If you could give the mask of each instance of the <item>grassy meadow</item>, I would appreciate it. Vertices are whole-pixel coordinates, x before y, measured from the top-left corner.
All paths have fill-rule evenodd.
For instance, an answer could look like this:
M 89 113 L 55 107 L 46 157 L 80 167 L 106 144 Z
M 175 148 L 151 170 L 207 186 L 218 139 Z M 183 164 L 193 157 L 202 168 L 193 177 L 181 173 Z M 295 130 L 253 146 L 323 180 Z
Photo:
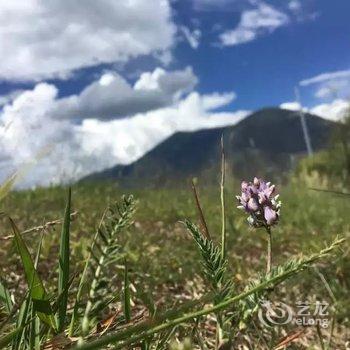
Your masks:
M 69 335 L 68 326 L 73 312 L 75 299 L 85 262 L 89 259 L 89 250 L 105 208 L 131 191 L 137 202 L 136 210 L 130 225 L 118 233 L 118 254 L 103 272 L 97 289 L 108 302 L 94 305 L 85 338 L 90 340 L 101 339 L 109 334 L 115 334 L 126 325 L 133 327 L 151 316 L 177 309 L 215 289 L 203 274 L 203 257 L 183 222 L 185 218 L 198 225 L 199 217 L 191 187 L 159 189 L 125 189 L 110 182 L 72 185 L 70 236 L 70 265 L 66 314 L 66 326 L 58 332 L 48 331 L 44 326 L 28 326 L 31 330 L 22 330 L 5 345 L 11 348 L 40 348 L 44 345 L 53 349 L 74 347 L 78 344 L 90 344 L 83 339 L 79 318 L 74 330 Z M 350 261 L 348 240 L 350 235 L 350 197 L 333 193 L 315 191 L 295 181 L 278 187 L 282 206 L 280 223 L 272 229 L 273 266 L 282 265 L 293 256 L 307 255 L 322 250 L 339 235 L 346 238 L 334 255 L 324 257 L 308 268 L 268 291 L 269 298 L 292 305 L 300 301 L 325 301 L 329 303 L 329 318 L 331 325 L 325 329 L 310 326 L 302 328 L 290 324 L 266 328 L 258 322 L 257 309 L 246 308 L 244 317 L 231 322 L 231 348 L 252 349 L 346 349 L 346 342 L 349 338 L 350 312 Z M 62 224 L 54 220 L 61 220 L 67 200 L 67 187 L 51 188 L 11 192 L 1 203 L 1 210 L 12 217 L 33 258 L 37 258 L 37 270 L 52 304 L 55 298 L 60 299 L 59 287 L 60 271 L 57 258 L 61 254 L 60 241 Z M 224 268 L 232 283 L 236 294 L 245 290 L 246 286 L 265 270 L 267 237 L 263 229 L 254 229 L 248 226 L 245 213 L 237 209 L 236 194 L 240 194 L 240 183 L 228 180 L 225 188 L 227 249 L 227 264 Z M 140 342 L 131 343 L 136 348 L 163 349 L 171 347 L 175 349 L 196 348 L 209 349 L 226 347 L 218 342 L 217 314 L 213 313 L 177 324 L 166 332 L 155 333 Z M 28 283 L 8 219 L 3 215 L 0 251 L 1 281 L 12 298 L 13 304 L 21 308 L 23 299 L 27 298 Z M 219 246 L 222 224 L 219 186 L 207 188 L 200 180 L 197 185 L 200 201 L 211 237 L 215 245 Z M 1 335 L 9 335 L 17 326 L 15 313 L 3 307 L 0 314 Z M 26 319 L 30 324 L 39 317 L 34 313 Z M 38 330 L 39 335 L 30 335 L 32 328 Z M 106 344 L 96 344 L 96 348 L 107 348 Z M 87 295 L 88 285 L 81 290 Z M 130 348 L 124 340 L 119 343 Z

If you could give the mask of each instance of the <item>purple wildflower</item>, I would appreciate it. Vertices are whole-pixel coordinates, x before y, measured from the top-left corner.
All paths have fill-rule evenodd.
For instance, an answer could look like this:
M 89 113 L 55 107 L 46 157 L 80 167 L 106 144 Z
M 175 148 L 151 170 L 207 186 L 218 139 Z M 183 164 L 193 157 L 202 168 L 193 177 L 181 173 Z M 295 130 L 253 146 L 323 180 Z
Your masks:
M 243 181 L 241 185 L 241 196 L 236 196 L 239 202 L 239 208 L 245 211 L 249 214 L 248 220 L 249 224 L 255 227 L 269 227 L 277 223 L 280 215 L 280 211 L 281 203 L 278 199 L 278 195 L 275 195 L 275 186 L 271 184 L 255 177 L 253 182 L 249 182 Z

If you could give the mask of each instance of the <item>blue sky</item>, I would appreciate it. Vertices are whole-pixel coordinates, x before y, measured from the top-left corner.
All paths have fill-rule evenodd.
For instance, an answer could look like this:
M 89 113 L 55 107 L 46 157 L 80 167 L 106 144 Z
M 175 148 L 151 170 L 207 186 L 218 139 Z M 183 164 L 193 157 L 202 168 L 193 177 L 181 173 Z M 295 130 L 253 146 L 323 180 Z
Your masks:
M 289 23 L 282 25 L 271 33 L 265 33 L 250 42 L 229 46 L 221 45 L 219 37 L 220 33 L 233 28 L 238 24 L 243 11 L 255 8 L 247 1 L 222 0 L 217 1 L 193 0 L 178 0 L 171 3 L 173 20 L 179 26 L 186 26 L 190 31 L 199 30 L 201 34 L 197 49 L 192 48 L 184 36 L 180 34 L 172 50 L 172 62 L 166 65 L 166 69 L 180 69 L 186 66 L 192 66 L 194 73 L 200 78 L 197 90 L 203 93 L 235 91 L 237 95 L 236 101 L 226 106 L 230 109 L 257 109 L 264 106 L 277 105 L 294 98 L 294 88 L 301 80 L 327 72 L 350 69 L 350 23 L 348 14 L 350 13 L 350 2 L 343 0 L 332 2 L 325 0 L 304 0 L 299 9 L 293 10 L 289 8 L 291 1 L 281 0 L 265 2 L 289 16 Z M 79 92 L 97 75 L 112 65 L 106 64 L 76 71 L 75 79 L 63 80 L 47 80 L 55 83 L 59 88 L 60 95 L 64 96 Z M 137 57 L 116 70 L 133 80 L 139 72 L 153 69 L 160 64 L 150 57 Z M 14 82 L 10 80 L 0 80 L 0 95 L 6 94 L 14 89 L 33 87 L 33 82 Z M 313 95 L 312 89 L 301 89 L 303 103 L 309 107 L 320 102 Z
M 240 18 L 241 13 L 235 11 L 231 1 L 222 2 L 221 6 L 211 6 L 210 11 L 188 11 L 191 7 L 191 1 L 181 1 L 176 3 L 179 14 L 188 13 L 181 22 L 189 26 L 194 18 L 198 19 L 203 37 L 197 50 L 191 50 L 186 43 L 180 44 L 176 51 L 176 56 L 180 62 L 192 65 L 196 74 L 200 77 L 200 90 L 204 92 L 234 90 L 237 94 L 237 98 L 232 104 L 232 108 L 246 108 L 255 109 L 271 105 L 278 105 L 288 100 L 294 100 L 294 87 L 302 80 L 323 73 L 350 69 L 350 23 L 349 19 L 350 7 L 350 1 L 311 1 L 305 0 L 301 5 L 300 9 L 296 15 L 288 9 L 288 1 L 271 1 L 276 7 L 290 16 L 290 22 L 276 29 L 273 33 L 262 35 L 255 40 L 238 45 L 228 46 L 218 48 L 214 46 L 218 39 L 213 27 L 218 23 L 227 28 L 233 28 Z M 321 102 L 313 96 L 313 89 L 302 89 L 301 93 L 305 105 L 311 106 Z M 232 6 L 232 11 L 228 10 Z
M 291 109 L 300 109 L 293 90 L 298 86 L 303 108 L 324 118 L 339 119 L 346 108 L 350 92 L 350 2 L 346 0 L 329 1 L 324 0 L 128 0 L 117 2 L 110 0 L 75 2 L 64 0 L 40 1 L 0 0 L 0 174 L 2 178 L 34 159 L 37 164 L 25 180 L 26 185 L 52 183 L 71 180 L 114 165 L 130 163 L 174 133 L 234 124 L 253 111 L 266 106 L 280 106 Z

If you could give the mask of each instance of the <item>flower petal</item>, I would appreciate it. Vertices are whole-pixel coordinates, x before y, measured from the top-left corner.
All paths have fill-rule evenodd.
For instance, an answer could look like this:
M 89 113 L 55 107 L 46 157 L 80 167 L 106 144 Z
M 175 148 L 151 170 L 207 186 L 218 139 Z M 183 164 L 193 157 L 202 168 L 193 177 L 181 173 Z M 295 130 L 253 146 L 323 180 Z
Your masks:
M 248 182 L 244 181 L 241 183 L 241 187 L 242 191 L 246 190 L 248 187 Z
M 277 221 L 278 217 L 276 211 L 269 207 L 270 206 L 265 206 L 264 209 L 264 217 L 266 221 L 267 225 L 272 225 Z
M 255 212 L 253 211 L 257 211 L 259 207 L 257 202 L 256 199 L 252 198 L 250 198 L 248 202 L 247 206 L 249 210 Z

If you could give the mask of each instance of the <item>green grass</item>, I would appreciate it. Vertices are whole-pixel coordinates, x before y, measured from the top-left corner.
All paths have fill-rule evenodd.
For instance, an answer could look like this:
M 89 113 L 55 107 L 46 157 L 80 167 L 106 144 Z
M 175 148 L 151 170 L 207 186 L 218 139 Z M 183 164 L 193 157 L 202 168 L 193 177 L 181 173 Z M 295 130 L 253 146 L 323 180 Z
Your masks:
M 187 219 L 193 222 L 199 222 L 198 214 L 190 188 L 180 188 L 133 190 L 120 188 L 113 184 L 78 184 L 72 187 L 72 211 L 78 211 L 67 232 L 67 221 L 61 237 L 61 225 L 54 226 L 46 230 L 43 237 L 37 271 L 49 295 L 64 294 L 69 281 L 68 271 L 71 277 L 80 273 L 89 254 L 89 248 L 105 208 L 130 191 L 138 201 L 138 207 L 132 225 L 118 236 L 118 243 L 123 249 L 123 259 L 107 266 L 106 277 L 113 286 L 115 301 L 104 308 L 102 315 L 106 317 L 119 308 L 118 303 L 123 303 L 123 289 L 127 302 L 126 319 L 130 318 L 130 309 L 147 304 L 149 310 L 156 307 L 166 310 L 179 302 L 207 292 L 207 287 L 202 278 L 201 257 L 191 236 L 181 222 Z M 341 327 L 349 326 L 350 304 L 350 265 L 348 241 L 350 237 L 350 197 L 341 197 L 328 193 L 318 192 L 294 185 L 287 185 L 280 188 L 282 204 L 280 225 L 273 229 L 274 264 L 282 264 L 293 255 L 321 250 L 339 234 L 347 239 L 339 256 L 319 265 L 317 272 L 311 269 L 285 283 L 276 290 L 276 297 L 289 302 L 312 299 L 336 301 L 335 318 Z M 237 290 L 243 289 L 247 281 L 265 268 L 266 233 L 262 230 L 253 230 L 248 227 L 244 213 L 236 209 L 235 195 L 239 190 L 239 185 L 232 181 L 226 188 L 226 217 L 228 269 L 233 277 Z M 11 216 L 20 232 L 60 218 L 67 201 L 67 189 L 60 187 L 11 192 L 1 203 L 1 210 Z M 27 287 L 20 259 L 12 240 L 0 241 L 0 263 L 2 274 L 9 292 L 24 295 Z M 220 193 L 219 188 L 208 188 L 199 182 L 198 187 L 201 203 L 211 236 L 216 244 L 220 244 L 222 223 Z M 34 257 L 40 242 L 40 231 L 23 234 L 24 241 Z M 64 259 L 71 250 L 69 271 L 66 263 L 59 269 L 57 261 L 59 254 Z M 4 217 L 2 223 L 2 236 L 13 234 L 11 228 Z M 60 328 L 65 321 L 66 303 L 60 301 Z M 75 295 L 80 278 L 75 278 L 70 289 L 70 297 Z M 323 275 L 332 293 L 332 297 L 318 271 Z M 69 304 L 66 312 L 70 315 L 74 305 Z M 125 277 L 125 258 L 128 262 L 127 275 Z M 3 317 L 0 311 L 0 324 Z M 66 244 L 60 245 L 60 240 Z

